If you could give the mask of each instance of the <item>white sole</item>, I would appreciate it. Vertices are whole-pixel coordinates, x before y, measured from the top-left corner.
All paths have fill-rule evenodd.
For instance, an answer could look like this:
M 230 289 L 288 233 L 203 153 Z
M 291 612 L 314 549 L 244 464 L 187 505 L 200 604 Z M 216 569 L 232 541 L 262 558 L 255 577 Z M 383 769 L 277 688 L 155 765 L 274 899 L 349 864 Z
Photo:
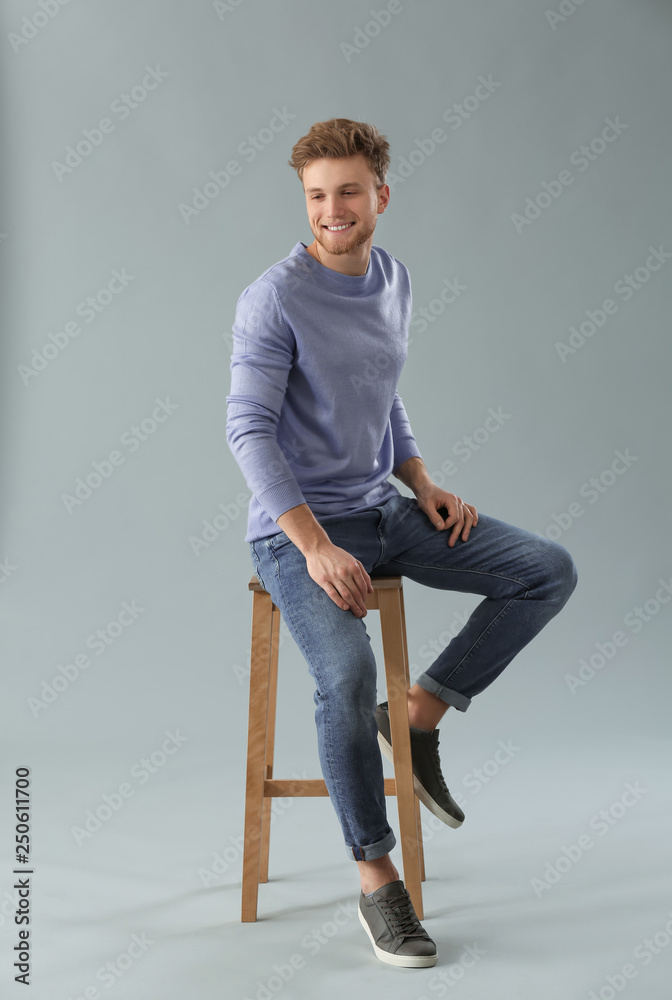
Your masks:
M 414 791 L 418 798 L 432 814 L 438 818 L 445 824 L 455 829 L 459 828 L 463 822 L 456 819 L 451 815 L 440 808 L 429 795 L 420 782 L 414 773 L 413 777 Z M 378 733 L 378 740 L 381 751 L 388 760 L 393 763 L 393 759 L 392 748 L 380 731 Z
M 402 956 L 385 951 L 376 945 L 374 938 L 366 920 L 358 906 L 358 913 L 359 919 L 370 940 L 376 955 L 380 960 L 388 964 L 400 967 L 420 968 L 433 967 L 437 962 L 438 958 L 438 954 L 431 956 Z

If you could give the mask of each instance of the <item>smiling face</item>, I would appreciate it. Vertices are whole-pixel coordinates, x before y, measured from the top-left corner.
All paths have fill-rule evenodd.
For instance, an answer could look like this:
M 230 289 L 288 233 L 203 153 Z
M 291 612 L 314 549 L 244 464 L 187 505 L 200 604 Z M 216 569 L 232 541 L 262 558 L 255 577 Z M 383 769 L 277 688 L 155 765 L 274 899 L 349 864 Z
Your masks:
M 303 172 L 303 183 L 310 226 L 316 242 L 308 249 L 319 261 L 332 269 L 351 274 L 364 274 L 367 268 L 377 216 L 383 212 L 389 202 L 390 192 L 387 184 L 377 189 L 377 180 L 363 154 L 357 154 L 349 157 L 316 159 L 308 163 Z

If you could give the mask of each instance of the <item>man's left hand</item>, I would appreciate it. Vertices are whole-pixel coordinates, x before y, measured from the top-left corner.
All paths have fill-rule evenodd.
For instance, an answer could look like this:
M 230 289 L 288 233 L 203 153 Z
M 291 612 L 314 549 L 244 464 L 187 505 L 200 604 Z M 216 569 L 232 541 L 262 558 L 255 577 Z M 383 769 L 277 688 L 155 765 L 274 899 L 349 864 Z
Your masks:
M 453 547 L 459 536 L 462 541 L 467 541 L 471 530 L 478 522 L 478 515 L 475 507 L 466 503 L 458 496 L 443 490 L 437 486 L 433 485 L 423 489 L 416 494 L 418 506 L 424 511 L 438 530 L 452 529 L 448 541 L 448 546 Z M 441 515 L 440 510 L 445 510 L 447 516 Z

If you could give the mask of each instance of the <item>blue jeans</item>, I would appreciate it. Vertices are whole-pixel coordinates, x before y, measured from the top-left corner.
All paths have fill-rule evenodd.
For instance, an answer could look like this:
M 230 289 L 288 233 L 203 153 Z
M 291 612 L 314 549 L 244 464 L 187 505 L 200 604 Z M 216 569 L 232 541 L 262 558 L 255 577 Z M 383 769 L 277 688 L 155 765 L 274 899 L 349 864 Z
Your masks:
M 480 513 L 467 541 L 448 547 L 449 530 L 437 531 L 414 498 L 399 495 L 367 511 L 318 517 L 331 541 L 357 558 L 371 576 L 401 575 L 431 588 L 484 595 L 471 617 L 416 683 L 458 710 L 465 711 L 473 698 L 491 684 L 524 646 L 562 609 L 576 586 L 577 574 L 572 558 L 564 546 Z M 256 576 L 277 605 L 315 680 L 315 717 L 322 774 L 343 831 L 348 856 L 357 860 L 372 860 L 389 853 L 397 841 L 387 819 L 382 764 L 374 715 L 377 702 L 377 668 L 364 620 L 338 607 L 308 573 L 304 555 L 283 531 L 249 544 Z

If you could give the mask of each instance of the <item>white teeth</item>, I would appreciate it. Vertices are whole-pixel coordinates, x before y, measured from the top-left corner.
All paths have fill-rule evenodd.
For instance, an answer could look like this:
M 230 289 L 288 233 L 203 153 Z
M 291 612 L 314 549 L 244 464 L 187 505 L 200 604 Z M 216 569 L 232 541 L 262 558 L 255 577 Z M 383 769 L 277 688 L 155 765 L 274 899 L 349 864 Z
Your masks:
M 327 226 L 326 228 L 330 231 L 340 231 L 348 228 L 353 224 L 351 223 L 339 226 Z

